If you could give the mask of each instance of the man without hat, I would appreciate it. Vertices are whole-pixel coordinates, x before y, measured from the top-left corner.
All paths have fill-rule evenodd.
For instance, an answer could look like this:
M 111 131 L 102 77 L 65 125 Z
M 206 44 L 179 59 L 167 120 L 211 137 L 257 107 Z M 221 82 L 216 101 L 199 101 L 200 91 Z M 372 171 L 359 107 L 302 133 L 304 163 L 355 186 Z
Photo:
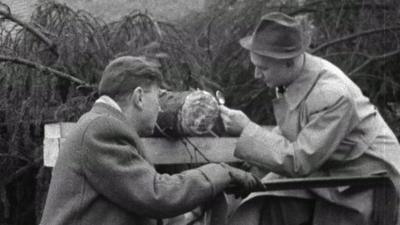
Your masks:
M 176 216 L 191 210 L 201 204 L 211 200 L 229 186 L 231 191 L 237 189 L 239 194 L 248 193 L 255 188 L 260 188 L 260 183 L 251 174 L 224 164 L 210 164 L 174 175 L 159 174 L 146 159 L 143 144 L 139 137 L 143 135 L 148 135 L 152 133 L 160 107 L 158 98 L 161 75 L 159 68 L 153 63 L 143 57 L 124 56 L 113 60 L 105 69 L 99 85 L 99 92 L 101 96 L 95 103 L 92 109 L 81 117 L 77 123 L 76 129 L 69 135 L 61 148 L 59 156 L 53 171 L 52 178 L 42 219 L 40 225 L 138 225 L 161 224 L 159 219 Z
M 359 87 L 348 78 L 339 68 L 322 58 L 306 53 L 308 40 L 300 22 L 282 13 L 276 12 L 264 15 L 251 36 L 241 39 L 240 44 L 250 52 L 250 58 L 255 67 L 255 78 L 263 80 L 268 87 L 278 89 L 277 98 L 273 100 L 274 112 L 277 126 L 271 131 L 262 128 L 253 122 L 242 112 L 221 106 L 222 117 L 226 129 L 231 133 L 240 135 L 234 154 L 252 165 L 271 171 L 263 179 L 277 179 L 289 177 L 367 176 L 384 173 L 388 175 L 395 187 L 385 186 L 386 193 L 367 187 L 350 186 L 334 188 L 324 188 L 305 190 L 279 191 L 256 194 L 244 201 L 235 214 L 230 224 L 252 224 L 285 225 L 315 224 L 334 225 L 399 224 L 398 214 L 398 199 L 400 184 L 400 149 L 398 141 L 377 110 L 362 93 Z M 377 211 L 385 212 L 383 217 Z

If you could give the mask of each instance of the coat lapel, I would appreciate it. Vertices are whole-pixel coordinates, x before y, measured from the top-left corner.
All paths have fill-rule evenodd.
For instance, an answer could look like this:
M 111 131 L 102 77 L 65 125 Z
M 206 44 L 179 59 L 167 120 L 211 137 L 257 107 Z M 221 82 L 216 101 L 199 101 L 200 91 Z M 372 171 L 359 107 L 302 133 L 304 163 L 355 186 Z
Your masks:
M 279 98 L 273 99 L 274 113 L 277 123 L 281 130 L 284 136 L 291 141 L 294 141 L 301 130 L 302 126 L 306 117 L 304 114 L 304 107 L 301 107 L 301 103 L 305 100 L 317 82 L 319 78 L 325 71 L 321 69 L 322 65 L 310 55 L 306 53 L 305 58 L 304 66 L 300 76 L 291 84 L 287 87 L 285 93 Z

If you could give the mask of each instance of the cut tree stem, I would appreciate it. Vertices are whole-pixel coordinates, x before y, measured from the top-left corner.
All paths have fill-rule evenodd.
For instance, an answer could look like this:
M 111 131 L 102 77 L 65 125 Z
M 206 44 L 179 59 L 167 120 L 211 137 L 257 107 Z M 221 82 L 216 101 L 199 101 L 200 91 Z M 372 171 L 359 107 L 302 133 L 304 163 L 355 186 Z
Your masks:
M 12 57 L 8 56 L 0 55 L 0 62 L 10 62 L 23 65 L 40 70 L 49 72 L 61 78 L 69 80 L 73 82 L 81 85 L 90 87 L 91 85 L 82 80 L 79 79 L 71 75 L 64 72 L 60 71 L 54 69 L 22 58 L 18 57 Z

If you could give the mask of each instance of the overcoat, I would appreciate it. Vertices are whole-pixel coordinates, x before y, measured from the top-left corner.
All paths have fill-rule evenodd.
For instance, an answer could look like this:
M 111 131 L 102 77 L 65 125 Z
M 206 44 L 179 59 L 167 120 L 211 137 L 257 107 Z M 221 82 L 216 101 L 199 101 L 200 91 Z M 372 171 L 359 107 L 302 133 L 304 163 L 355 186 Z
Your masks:
M 282 177 L 343 176 L 357 176 L 387 173 L 397 189 L 397 194 L 400 194 L 400 149 L 398 141 L 393 133 L 374 106 L 363 94 L 358 86 L 338 68 L 326 60 L 306 53 L 303 69 L 300 76 L 287 87 L 283 95 L 273 100 L 274 113 L 278 126 L 271 131 L 263 128 L 252 122 L 244 129 L 237 143 L 235 151 L 235 156 L 272 172 L 263 179 L 278 179 Z M 316 199 L 314 214 L 314 224 L 322 224 L 326 225 L 335 224 L 373 224 L 373 207 L 374 191 L 370 189 L 360 189 L 348 187 L 268 192 L 252 194 L 243 204 L 259 196 L 276 195 L 310 199 Z M 395 203 L 398 207 L 398 199 Z
M 52 178 L 42 218 L 40 225 L 141 225 L 156 224 L 155 218 L 163 218 L 175 216 L 186 212 L 207 201 L 212 200 L 231 180 L 227 170 L 218 164 L 210 164 L 175 175 L 159 174 L 154 168 L 144 157 L 143 145 L 136 131 L 129 126 L 129 122 L 120 111 L 107 104 L 96 102 L 91 111 L 82 116 L 78 121 L 76 129 L 72 131 L 61 148 L 58 159 L 52 173 Z

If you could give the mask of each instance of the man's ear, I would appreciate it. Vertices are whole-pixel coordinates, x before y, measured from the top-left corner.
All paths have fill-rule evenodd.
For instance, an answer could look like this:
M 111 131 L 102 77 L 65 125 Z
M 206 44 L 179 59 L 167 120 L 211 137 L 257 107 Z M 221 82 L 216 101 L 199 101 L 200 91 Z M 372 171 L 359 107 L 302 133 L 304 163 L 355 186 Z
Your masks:
M 144 90 L 140 87 L 136 87 L 138 88 L 135 88 L 132 94 L 131 99 L 132 102 L 135 107 L 140 110 L 143 110 L 143 98 Z

